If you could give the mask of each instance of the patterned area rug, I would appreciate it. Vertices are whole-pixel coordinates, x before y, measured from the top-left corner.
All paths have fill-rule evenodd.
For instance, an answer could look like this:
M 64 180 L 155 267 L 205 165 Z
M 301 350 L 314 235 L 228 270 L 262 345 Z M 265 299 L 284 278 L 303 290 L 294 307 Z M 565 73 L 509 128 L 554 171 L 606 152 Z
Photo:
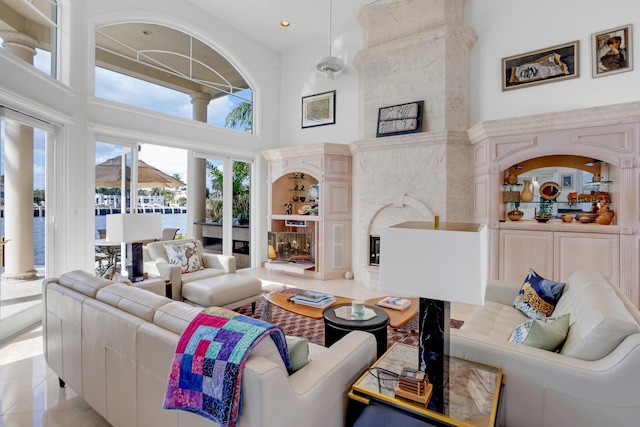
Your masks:
M 313 319 L 295 314 L 277 307 L 273 307 L 272 316 L 272 322 L 282 327 L 286 335 L 306 337 L 309 341 L 320 345 L 324 345 L 324 321 L 321 319 Z M 418 333 L 403 329 L 395 329 L 388 327 L 388 347 L 397 342 L 417 346 L 418 344 Z M 278 293 L 289 293 L 294 294 L 302 292 L 302 289 L 276 285 L 270 285 L 263 288 L 263 293 L 277 292 Z M 252 315 L 250 305 L 242 307 L 236 310 L 239 313 L 257 318 L 261 318 L 262 308 L 262 302 L 260 299 L 256 304 L 256 311 Z M 451 328 L 459 328 L 463 322 L 451 319 Z

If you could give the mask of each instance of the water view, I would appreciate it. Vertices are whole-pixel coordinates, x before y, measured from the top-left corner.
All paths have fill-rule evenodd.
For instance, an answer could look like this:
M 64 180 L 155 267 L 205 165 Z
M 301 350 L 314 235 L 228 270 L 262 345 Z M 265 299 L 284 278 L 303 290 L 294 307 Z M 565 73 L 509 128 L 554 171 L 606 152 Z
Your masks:
M 45 217 L 34 217 L 34 264 L 36 267 L 43 266 L 45 262 L 44 249 L 45 251 Z M 186 227 L 187 213 L 181 213 L 177 214 L 162 214 L 162 228 L 179 228 L 178 234 L 182 234 L 186 233 L 187 225 Z M 98 229 L 106 229 L 106 215 L 99 215 L 95 217 L 95 238 L 98 239 Z M 4 218 L 0 218 L 0 235 L 4 235 Z

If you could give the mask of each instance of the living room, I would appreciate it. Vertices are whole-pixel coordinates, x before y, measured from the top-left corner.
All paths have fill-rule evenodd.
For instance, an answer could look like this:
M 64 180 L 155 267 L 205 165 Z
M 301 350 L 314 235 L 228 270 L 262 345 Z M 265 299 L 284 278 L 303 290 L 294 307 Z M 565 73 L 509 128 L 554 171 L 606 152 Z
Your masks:
M 317 61 L 326 54 L 326 36 L 320 35 L 310 43 L 280 51 L 266 47 L 217 17 L 202 12 L 203 1 L 185 3 L 136 1 L 88 2 L 73 5 L 73 12 L 64 16 L 59 81 L 49 80 L 3 51 L 0 55 L 0 102 L 5 106 L 61 125 L 54 150 L 59 167 L 51 169 L 49 198 L 61 201 L 49 207 L 49 215 L 58 219 L 47 235 L 56 258 L 47 265 L 46 275 L 53 278 L 73 269 L 93 270 L 92 172 L 96 138 L 138 140 L 176 146 L 195 152 L 213 152 L 253 159 L 258 178 L 255 189 L 253 266 L 267 260 L 268 166 L 262 151 L 328 143 L 348 144 L 353 154 L 352 269 L 356 281 L 376 289 L 376 268 L 368 264 L 368 240 L 381 224 L 398 220 L 386 214 L 375 215 L 386 207 L 402 209 L 417 202 L 425 213 L 420 220 L 436 213 L 445 219 L 488 223 L 492 229 L 493 260 L 492 277 L 499 278 L 502 271 L 498 260 L 502 205 L 499 200 L 504 170 L 530 158 L 560 153 L 603 159 L 618 169 L 616 212 L 619 241 L 616 272 L 622 290 L 637 306 L 639 301 L 638 125 L 637 71 L 630 66 L 628 72 L 592 77 L 591 37 L 596 33 L 638 22 L 621 20 L 619 16 L 638 16 L 640 6 L 627 0 L 616 5 L 621 13 L 603 14 L 601 3 L 574 0 L 560 4 L 546 0 L 533 6 L 504 2 L 453 1 L 423 2 L 392 1 L 376 2 L 349 16 L 351 22 L 335 33 L 335 54 L 345 60 L 347 69 L 330 80 L 314 69 Z M 91 38 L 95 26 L 127 19 L 159 23 L 186 29 L 225 52 L 252 83 L 256 93 L 255 134 L 240 134 L 99 99 L 93 96 Z M 501 59 L 575 41 L 579 41 L 580 62 L 573 79 L 508 90 L 501 88 Z M 426 123 L 416 142 L 409 135 L 375 138 L 378 108 L 424 99 Z M 336 119 L 334 125 L 300 128 L 302 97 L 336 90 Z M 392 47 L 411 44 L 409 30 L 427 34 L 429 26 L 448 27 L 435 38 L 424 39 L 418 55 L 393 55 Z M 608 128 L 610 144 L 601 144 L 598 138 L 568 135 L 594 125 Z M 525 142 L 539 148 L 514 155 L 512 148 Z M 429 16 L 436 9 L 442 21 L 421 20 L 416 24 L 411 16 Z M 414 211 L 400 218 L 415 219 Z M 64 11 L 66 1 L 58 1 Z

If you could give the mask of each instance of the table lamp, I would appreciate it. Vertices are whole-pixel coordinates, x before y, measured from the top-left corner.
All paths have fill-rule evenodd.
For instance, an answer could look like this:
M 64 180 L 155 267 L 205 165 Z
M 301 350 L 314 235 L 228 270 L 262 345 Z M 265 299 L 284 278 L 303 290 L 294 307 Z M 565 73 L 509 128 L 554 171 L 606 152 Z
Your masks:
M 450 301 L 483 306 L 488 273 L 487 250 L 487 227 L 483 224 L 440 222 L 436 216 L 433 222 L 405 222 L 382 228 L 380 240 L 380 289 L 389 291 L 396 295 L 420 297 L 419 322 L 419 369 L 427 372 L 430 381 L 433 385 L 433 395 L 429 407 L 444 414 L 445 392 L 449 369 L 449 355 Z
M 160 213 L 153 213 L 143 214 L 138 213 L 134 214 L 111 214 L 106 216 L 106 241 L 122 242 L 121 256 L 122 274 L 127 276 L 132 282 L 138 282 L 144 280 L 143 268 L 142 241 L 156 240 L 162 238 L 162 218 Z

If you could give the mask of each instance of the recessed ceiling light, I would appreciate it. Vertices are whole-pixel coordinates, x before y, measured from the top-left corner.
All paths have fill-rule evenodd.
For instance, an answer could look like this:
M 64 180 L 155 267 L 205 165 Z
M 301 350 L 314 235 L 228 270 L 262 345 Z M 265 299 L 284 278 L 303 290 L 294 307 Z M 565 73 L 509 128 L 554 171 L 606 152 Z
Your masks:
M 283 21 L 281 21 L 280 25 L 283 27 L 288 27 L 290 26 L 290 22 L 285 20 Z

